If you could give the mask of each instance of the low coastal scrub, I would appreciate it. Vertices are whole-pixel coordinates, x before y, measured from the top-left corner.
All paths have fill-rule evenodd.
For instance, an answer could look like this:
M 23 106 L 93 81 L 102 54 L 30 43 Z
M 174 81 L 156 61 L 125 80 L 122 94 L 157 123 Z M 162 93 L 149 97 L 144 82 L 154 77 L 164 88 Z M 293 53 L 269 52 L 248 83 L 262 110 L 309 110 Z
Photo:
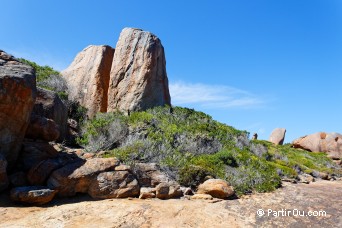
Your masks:
M 154 162 L 159 164 L 164 172 L 183 185 L 195 187 L 210 176 L 227 180 L 234 186 L 238 194 L 246 194 L 254 191 L 263 192 L 272 191 L 281 185 L 281 178 L 289 178 L 296 179 L 300 173 L 322 172 L 332 174 L 337 172 L 336 167 L 324 153 L 312 153 L 295 149 L 289 145 L 277 146 L 265 141 L 256 140 L 252 141 L 248 140 L 249 133 L 215 121 L 207 114 L 186 108 L 165 106 L 153 108 L 146 111 L 134 112 L 127 115 L 118 112 L 112 113 L 99 114 L 94 118 L 85 122 L 82 128 L 82 136 L 77 141 L 89 152 L 105 151 L 103 157 L 116 157 L 125 163 L 132 165 L 137 162 Z

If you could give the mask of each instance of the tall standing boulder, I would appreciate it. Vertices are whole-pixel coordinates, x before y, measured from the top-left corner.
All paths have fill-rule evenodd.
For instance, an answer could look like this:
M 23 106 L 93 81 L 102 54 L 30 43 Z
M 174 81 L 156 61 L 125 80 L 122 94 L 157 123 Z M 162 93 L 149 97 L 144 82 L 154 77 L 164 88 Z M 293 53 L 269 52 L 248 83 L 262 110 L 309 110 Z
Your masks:
M 338 133 L 337 133 L 318 132 L 313 134 L 301 137 L 293 141 L 292 144 L 295 148 L 299 148 L 310 151 L 315 152 L 326 152 L 331 158 L 336 159 L 341 159 L 342 157 L 342 135 Z
M 7 161 L 10 168 L 14 165 L 21 147 L 21 144 L 25 134 L 27 126 L 28 126 L 32 110 L 36 97 L 36 76 L 33 68 L 20 62 L 10 55 L 1 50 L 0 51 L 0 153 L 3 154 Z
M 63 102 L 55 92 L 51 91 L 41 88 L 37 87 L 37 96 L 33 110 L 32 114 L 38 116 L 53 120 L 58 127 L 59 135 L 59 141 L 63 141 L 66 137 L 67 132 L 67 128 L 68 112 L 67 108 Z
M 107 110 L 109 80 L 114 51 L 115 51 L 112 47 L 103 45 L 104 46 L 98 46 L 90 45 L 79 53 L 77 55 L 74 60 L 68 68 L 61 72 L 62 75 L 65 79 L 68 85 L 69 99 L 77 101 L 83 106 L 87 108 L 89 117 L 93 117 L 98 112 L 106 112 Z
M 164 49 L 159 38 L 152 34 L 152 33 L 133 28 L 124 28 L 117 43 L 111 70 L 110 77 L 110 81 L 108 95 L 108 107 L 107 111 L 113 111 L 118 110 L 126 112 L 131 111 L 143 110 L 157 106 L 162 106 L 166 104 L 170 105 L 171 102 L 168 85 L 168 80 L 166 70 L 166 63 Z
M 286 129 L 284 128 L 275 128 L 272 132 L 270 136 L 269 141 L 277 145 L 283 145 L 283 144 L 285 137 Z

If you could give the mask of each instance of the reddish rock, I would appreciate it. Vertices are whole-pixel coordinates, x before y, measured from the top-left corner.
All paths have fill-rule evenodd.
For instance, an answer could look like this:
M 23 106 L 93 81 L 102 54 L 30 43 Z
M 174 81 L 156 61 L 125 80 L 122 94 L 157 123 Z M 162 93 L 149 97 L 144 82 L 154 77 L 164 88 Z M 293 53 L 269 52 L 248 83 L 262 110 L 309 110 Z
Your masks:
M 233 187 L 229 185 L 229 183 L 223 180 L 219 179 L 210 179 L 198 186 L 198 189 L 197 194 L 208 194 L 216 198 L 225 199 L 235 194 Z
M 28 182 L 32 185 L 44 185 L 47 183 L 45 183 L 51 173 L 55 170 L 61 167 L 61 163 L 57 161 L 59 160 L 52 159 L 48 159 L 40 162 L 34 166 L 30 169 L 27 175 Z
M 23 148 L 21 153 L 20 156 L 20 161 L 23 167 L 23 170 L 27 171 L 42 161 L 49 159 L 55 158 L 59 155 L 58 151 L 54 148 L 55 147 L 47 142 L 43 142 L 25 141 L 23 144 Z
M 33 114 L 30 119 L 30 123 L 27 128 L 25 137 L 30 139 L 41 140 L 49 142 L 57 140 L 60 136 L 60 133 L 58 125 L 52 120 L 44 117 Z
M 37 96 L 34 107 L 33 108 L 33 114 L 42 117 L 53 120 L 54 122 L 58 127 L 59 135 L 58 141 L 62 141 L 66 138 L 67 130 L 67 126 L 68 114 L 67 109 L 66 107 L 62 101 L 56 93 L 45 89 L 39 88 L 37 88 Z
M 95 159 L 84 160 L 78 161 L 67 165 L 61 168 L 54 171 L 50 176 L 47 182 L 49 188 L 58 190 L 60 196 L 72 196 L 79 192 L 80 193 L 87 193 L 90 185 L 92 181 L 96 178 L 98 174 L 108 171 L 114 171 L 115 167 L 119 165 L 119 161 L 114 158 L 93 158 Z
M 131 111 L 143 110 L 157 106 L 171 105 L 166 68 L 166 63 L 164 49 L 159 38 L 152 34 L 152 33 L 133 28 L 124 28 L 121 33 L 118 41 L 116 47 L 110 75 L 110 81 L 108 95 L 108 112 L 118 110 L 126 112 Z
M 16 187 L 28 186 L 27 176 L 26 173 L 25 173 L 21 171 L 13 173 L 9 177 L 9 181 L 11 185 L 11 186 Z
M 133 172 L 136 176 L 141 187 L 154 187 L 156 186 L 160 183 L 169 181 L 168 177 L 163 173 L 160 171 L 160 167 L 155 163 L 136 163 L 133 168 Z
M 314 152 L 325 152 L 333 159 L 338 159 L 342 158 L 342 135 L 338 133 L 332 133 L 318 132 L 313 134 L 302 137 L 299 138 L 293 141 L 292 144 L 295 148 L 299 148 L 310 151 Z
M 68 68 L 61 72 L 68 85 L 69 99 L 77 101 L 83 106 L 88 109 L 87 115 L 92 118 L 97 112 L 107 112 L 108 92 L 110 73 L 114 53 L 114 49 L 109 46 L 96 46 L 90 45 L 79 53 L 77 55 L 74 60 Z
M 12 56 L 0 50 L 0 153 L 4 155 L 8 163 L 9 168 L 13 167 L 17 159 L 26 130 L 30 119 L 31 113 L 36 97 L 36 76 L 33 68 L 18 61 Z
M 127 171 L 114 171 L 110 172 L 104 172 L 99 174 L 91 183 L 89 188 L 88 193 L 91 197 L 101 199 L 116 198 L 120 198 L 135 197 L 139 196 L 140 188 L 138 182 L 132 174 Z
M 270 136 L 269 141 L 277 145 L 283 145 L 283 144 L 285 137 L 286 129 L 284 128 L 277 128 L 273 130 Z

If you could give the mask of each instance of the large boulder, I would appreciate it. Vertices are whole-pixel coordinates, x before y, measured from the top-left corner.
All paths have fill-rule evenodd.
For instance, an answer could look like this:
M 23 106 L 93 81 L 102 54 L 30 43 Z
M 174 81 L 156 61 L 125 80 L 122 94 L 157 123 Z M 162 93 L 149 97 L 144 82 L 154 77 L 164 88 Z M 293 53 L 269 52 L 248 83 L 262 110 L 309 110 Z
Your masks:
M 43 186 L 27 186 L 25 187 L 17 187 L 12 189 L 10 193 L 10 197 L 12 201 L 28 204 L 40 205 L 45 204 L 51 201 L 54 197 L 57 192 L 57 191 L 49 189 Z
M 25 141 L 23 144 L 23 148 L 21 152 L 20 157 L 18 164 L 22 170 L 27 171 L 41 162 L 45 160 L 50 159 L 56 158 L 59 154 L 59 152 L 52 145 L 47 142 L 43 142 Z
M 5 158 L 0 153 L 0 192 L 5 189 L 7 188 L 9 181 L 8 182 L 7 169 L 7 162 Z
M 229 183 L 223 180 L 219 179 L 210 179 L 198 186 L 197 194 L 208 194 L 216 198 L 225 199 L 231 196 L 235 193 L 232 186 L 229 185 Z
M 97 175 L 103 172 L 110 171 L 114 171 L 115 167 L 119 165 L 119 161 L 114 158 L 95 158 L 93 159 L 77 161 L 73 163 L 68 164 L 61 168 L 54 171 L 50 176 L 47 181 L 49 188 L 54 189 L 59 191 L 59 196 L 72 196 L 78 193 L 87 193 L 91 183 Z
M 60 133 L 58 125 L 52 120 L 44 117 L 33 114 L 32 114 L 30 119 L 30 123 L 27 128 L 25 137 L 31 139 L 37 140 L 41 140 L 49 142 L 57 140 L 60 136 Z
M 270 136 L 269 141 L 275 144 L 276 145 L 283 145 L 283 144 L 285 137 L 286 129 L 284 128 L 277 128 L 273 130 Z
M 143 110 L 157 106 L 171 105 L 166 68 L 166 63 L 164 49 L 159 38 L 152 34 L 152 33 L 133 28 L 125 28 L 121 33 L 118 41 L 116 47 L 110 75 L 110 79 L 108 95 L 108 107 L 107 111 L 113 111 L 118 110 L 126 112 L 132 111 Z
M 160 167 L 155 163 L 136 163 L 133 168 L 133 171 L 137 178 L 140 186 L 143 187 L 154 187 L 163 182 L 167 182 L 170 180 L 169 179 L 165 174 L 161 172 Z
M 338 133 L 337 133 L 318 132 L 313 134 L 302 137 L 299 138 L 293 141 L 292 144 L 295 148 L 299 148 L 310 151 L 314 152 L 326 152 L 330 157 L 334 159 L 338 159 L 342 158 L 342 135 Z
M 67 130 L 68 111 L 65 105 L 56 93 L 48 90 L 37 87 L 37 96 L 34 107 L 33 108 L 33 115 L 34 115 L 47 118 L 53 120 L 56 125 L 58 126 L 59 136 L 58 140 L 61 141 L 65 139 L 66 138 Z
M 0 51 L 0 153 L 3 154 L 7 161 L 10 169 L 15 163 L 22 145 L 21 144 L 25 134 L 27 126 L 28 126 L 32 110 L 36 97 L 36 79 L 35 72 L 33 68 L 20 62 L 10 55 L 1 50 Z
M 44 185 L 46 181 L 52 172 L 57 169 L 61 167 L 62 164 L 61 163 L 58 159 L 48 159 L 40 162 L 31 168 L 27 174 L 27 178 L 28 182 L 32 185 Z
M 69 99 L 78 101 L 80 104 L 88 109 L 88 116 L 93 117 L 98 112 L 106 112 L 107 108 L 109 80 L 111 67 L 115 50 L 109 46 L 96 46 L 90 45 L 79 53 L 69 67 L 63 71 L 61 73 L 67 82 L 68 86 Z
M 91 197 L 100 199 L 117 198 L 121 198 L 134 197 L 139 196 L 139 192 L 140 188 L 138 182 L 135 178 L 130 172 L 126 171 L 113 171 L 109 172 L 104 172 L 99 174 L 91 183 L 89 188 L 88 193 Z

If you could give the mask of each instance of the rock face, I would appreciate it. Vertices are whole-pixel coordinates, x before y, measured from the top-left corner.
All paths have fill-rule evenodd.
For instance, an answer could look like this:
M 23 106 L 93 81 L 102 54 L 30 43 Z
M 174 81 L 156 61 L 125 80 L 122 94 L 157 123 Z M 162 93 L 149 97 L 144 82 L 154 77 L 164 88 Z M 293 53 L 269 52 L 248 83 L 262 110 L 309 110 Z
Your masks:
M 88 116 L 93 117 L 98 112 L 106 112 L 107 110 L 109 80 L 112 62 L 113 61 L 114 49 L 109 46 L 89 46 L 79 53 L 69 67 L 63 71 L 61 73 L 65 79 L 68 85 L 69 95 L 69 99 L 78 101 L 80 104 L 88 109 Z
M 96 158 L 92 159 L 82 161 L 84 160 L 74 162 L 54 171 L 50 176 L 47 182 L 49 188 L 54 189 L 59 191 L 59 196 L 72 196 L 78 193 L 87 193 L 91 183 L 97 175 L 103 172 L 110 171 L 114 171 L 115 167 L 119 165 L 119 161 L 114 158 Z
M 55 92 L 49 91 L 41 88 L 37 88 L 37 96 L 34 107 L 33 108 L 33 115 L 34 115 L 47 118 L 53 120 L 56 125 L 58 126 L 59 136 L 59 141 L 63 141 L 66 137 L 67 131 L 67 125 L 68 115 L 67 108 L 59 97 Z
M 6 168 L 7 170 L 7 162 L 5 158 L 0 154 L 0 193 L 3 190 L 7 188 L 8 184 L 8 178 Z
M 33 68 L 17 61 L 15 58 L 0 50 L 0 153 L 4 155 L 8 163 L 9 167 L 13 166 L 17 158 L 19 152 L 21 148 L 21 144 L 23 139 L 30 119 L 31 113 L 36 97 L 36 76 Z
M 334 159 L 338 159 L 342 158 L 342 135 L 338 133 L 331 133 L 319 132 L 313 134 L 302 137 L 299 138 L 293 141 L 292 143 L 295 148 L 299 148 L 310 151 L 323 152 L 325 152 L 329 155 Z
M 27 171 L 41 162 L 48 159 L 52 159 L 57 157 L 58 156 L 58 152 L 53 146 L 46 142 L 27 142 L 27 141 L 23 143 L 23 148 L 19 160 L 24 171 Z
M 17 187 L 11 190 L 10 195 L 11 200 L 16 201 L 14 202 L 19 202 L 23 203 L 40 205 L 45 204 L 51 201 L 54 197 L 57 192 L 57 191 L 49 189 L 45 187 L 41 186 L 30 186 L 26 187 Z
M 286 129 L 284 128 L 277 128 L 273 130 L 270 136 L 269 141 L 277 145 L 283 145 L 283 144 L 285 137 Z
M 229 197 L 233 195 L 234 193 L 233 187 L 229 185 L 226 181 L 219 179 L 210 179 L 198 186 L 198 189 L 197 194 L 208 194 L 216 198 L 224 199 Z
M 133 169 L 133 171 L 137 178 L 140 186 L 145 187 L 154 187 L 163 182 L 168 182 L 168 179 L 166 175 L 161 172 L 159 166 L 155 163 L 136 163 Z
M 156 106 L 162 106 L 166 104 L 170 105 L 171 101 L 168 86 L 168 80 L 166 70 L 166 63 L 164 49 L 159 38 L 149 32 L 143 31 L 139 29 L 129 28 L 124 28 L 121 34 L 116 46 L 114 57 L 111 69 L 108 96 L 108 107 L 107 111 L 113 111 L 117 110 L 124 111 L 134 111 L 147 109 Z
M 111 172 L 104 172 L 99 174 L 91 183 L 88 192 L 91 197 L 96 198 L 102 199 L 115 198 L 121 198 L 134 197 L 139 196 L 140 186 L 139 188 L 138 182 L 132 174 L 127 171 L 113 171 Z
M 27 128 L 25 136 L 27 138 L 46 141 L 48 142 L 57 140 L 60 136 L 60 132 L 58 126 L 53 120 L 45 118 L 46 117 L 39 116 L 32 114 L 30 119 L 30 123 Z

